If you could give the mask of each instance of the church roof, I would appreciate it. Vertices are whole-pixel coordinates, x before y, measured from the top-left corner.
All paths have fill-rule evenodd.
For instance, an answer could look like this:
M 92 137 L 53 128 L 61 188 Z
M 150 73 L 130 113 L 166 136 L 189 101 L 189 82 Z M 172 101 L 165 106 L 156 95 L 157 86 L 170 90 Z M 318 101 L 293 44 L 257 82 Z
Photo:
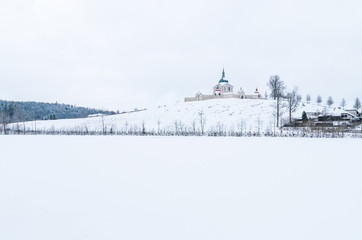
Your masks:
M 224 83 L 222 82 L 228 83 L 228 80 L 224 79 L 225 78 L 225 74 L 224 69 L 223 67 L 222 77 L 219 81 L 219 83 Z

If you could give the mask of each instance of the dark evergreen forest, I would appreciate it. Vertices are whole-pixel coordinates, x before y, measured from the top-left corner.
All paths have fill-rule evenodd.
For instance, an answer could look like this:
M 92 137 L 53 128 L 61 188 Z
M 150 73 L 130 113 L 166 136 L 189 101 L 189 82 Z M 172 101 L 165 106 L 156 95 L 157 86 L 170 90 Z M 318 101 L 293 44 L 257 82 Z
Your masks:
M 36 120 L 52 120 L 59 119 L 82 118 L 89 116 L 87 115 L 100 113 L 107 114 L 114 114 L 115 112 L 108 111 L 97 109 L 82 107 L 78 107 L 74 105 L 54 103 L 34 102 L 8 101 L 4 100 L 0 100 L 0 122 L 7 123 L 27 121 Z

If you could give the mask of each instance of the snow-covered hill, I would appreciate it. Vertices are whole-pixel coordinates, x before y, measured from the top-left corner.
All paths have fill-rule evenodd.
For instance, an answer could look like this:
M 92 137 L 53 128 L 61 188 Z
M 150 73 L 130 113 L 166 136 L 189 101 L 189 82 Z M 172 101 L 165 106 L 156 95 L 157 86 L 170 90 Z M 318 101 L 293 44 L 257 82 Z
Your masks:
M 248 131 L 255 132 L 272 131 L 275 123 L 275 104 L 273 100 L 264 100 L 217 99 L 197 102 L 179 102 L 169 105 L 159 106 L 142 111 L 101 117 L 102 116 L 78 119 L 54 120 L 26 122 L 25 126 L 27 130 L 64 131 L 102 131 L 104 125 L 107 131 L 138 131 L 144 127 L 148 131 L 176 131 L 184 130 L 193 131 L 193 129 L 199 132 L 201 128 L 200 119 L 200 114 L 205 120 L 205 131 L 211 130 L 236 131 Z M 330 108 L 313 104 L 301 104 L 299 108 L 293 115 L 295 117 L 301 117 L 303 111 L 309 112 L 313 112 L 317 111 L 322 112 L 337 113 L 341 110 L 334 108 Z M 23 123 L 10 125 L 12 129 L 19 128 L 23 129 Z M 287 111 L 285 108 L 282 118 L 286 123 L 288 116 Z

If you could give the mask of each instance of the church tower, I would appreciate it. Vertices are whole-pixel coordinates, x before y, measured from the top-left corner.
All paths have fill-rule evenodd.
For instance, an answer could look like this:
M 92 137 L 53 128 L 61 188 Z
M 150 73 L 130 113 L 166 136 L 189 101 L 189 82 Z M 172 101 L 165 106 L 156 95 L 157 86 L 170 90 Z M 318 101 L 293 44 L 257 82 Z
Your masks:
M 225 72 L 223 67 L 222 76 L 218 83 L 213 89 L 213 95 L 216 96 L 221 96 L 221 95 L 233 93 L 233 87 L 230 83 L 229 85 L 229 81 L 225 79 Z
M 224 79 L 225 77 L 225 75 L 224 68 L 223 68 L 221 80 L 220 78 L 219 83 L 225 82 L 228 83 L 228 80 Z

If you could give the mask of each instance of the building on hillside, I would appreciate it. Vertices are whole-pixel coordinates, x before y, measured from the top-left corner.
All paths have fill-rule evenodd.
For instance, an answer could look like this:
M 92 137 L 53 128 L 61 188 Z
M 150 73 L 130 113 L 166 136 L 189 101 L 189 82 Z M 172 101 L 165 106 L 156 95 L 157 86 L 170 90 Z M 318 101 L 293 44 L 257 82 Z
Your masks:
M 218 96 L 220 96 L 224 94 L 228 94 L 233 93 L 233 85 L 229 84 L 229 81 L 225 79 L 225 73 L 223 68 L 222 76 L 218 83 L 218 84 L 213 87 L 213 95 Z
M 344 111 L 350 115 L 354 118 L 358 118 L 360 115 L 360 114 L 357 109 L 345 109 Z
M 351 110 L 347 110 L 335 111 L 334 113 L 330 114 L 324 114 L 320 112 L 307 112 L 308 121 L 308 125 L 311 127 L 341 127 L 339 126 L 351 127 L 355 126 L 361 123 L 362 121 L 358 111 L 354 109 L 349 109 Z M 298 117 L 292 125 L 295 126 L 299 126 L 304 124 L 303 119 Z
M 318 116 L 322 115 L 322 112 L 318 111 L 314 111 L 316 112 L 306 112 L 308 120 L 317 120 L 318 118 Z
M 265 99 L 258 90 L 256 87 L 256 91 L 252 94 L 245 94 L 245 93 L 242 88 L 236 93 L 234 93 L 234 86 L 230 84 L 228 80 L 225 79 L 225 73 L 223 68 L 222 76 L 220 80 L 218 82 L 213 88 L 213 94 L 211 95 L 205 95 L 200 92 L 196 93 L 195 97 L 185 97 L 185 102 L 198 101 L 200 101 L 212 99 L 235 98 L 240 99 Z

